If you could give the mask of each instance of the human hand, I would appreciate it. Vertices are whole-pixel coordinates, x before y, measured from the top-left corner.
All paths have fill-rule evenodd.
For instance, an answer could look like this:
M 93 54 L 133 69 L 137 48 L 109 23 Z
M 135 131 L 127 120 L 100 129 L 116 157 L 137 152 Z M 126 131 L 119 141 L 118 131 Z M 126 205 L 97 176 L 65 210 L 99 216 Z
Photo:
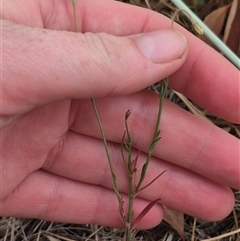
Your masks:
M 174 31 L 165 30 L 150 34 L 148 41 L 155 34 L 155 41 L 145 47 L 143 38 L 137 38 L 141 32 L 151 32 L 156 30 L 169 28 L 171 22 L 163 16 L 147 10 L 112 1 L 80 1 L 77 7 L 78 21 L 81 34 L 72 33 L 74 26 L 71 1 L 36 1 L 32 2 L 24 1 L 4 1 L 3 8 L 3 60 L 1 119 L 1 176 L 1 215 L 36 218 L 66 222 L 85 223 L 96 223 L 109 226 L 120 226 L 121 222 L 119 217 L 116 197 L 111 189 L 112 183 L 109 169 L 95 116 L 89 98 L 105 97 L 96 101 L 111 153 L 120 189 L 123 193 L 127 192 L 126 173 L 121 160 L 119 143 L 124 130 L 124 114 L 130 108 L 132 112 L 129 122 L 135 148 L 142 151 L 139 160 L 139 165 L 143 163 L 154 128 L 158 105 L 157 96 L 145 90 L 140 90 L 171 74 L 170 87 L 184 94 L 200 105 L 219 116 L 235 123 L 240 123 L 238 90 L 239 82 L 239 71 L 220 55 L 176 24 L 177 29 L 186 35 L 189 44 L 187 56 L 186 44 Z M 227 186 L 240 189 L 239 176 L 239 141 L 211 124 L 188 113 L 168 101 L 165 101 L 161 123 L 161 140 L 157 145 L 148 170 L 148 181 L 166 169 L 163 176 L 138 196 L 134 212 L 138 213 L 152 200 L 160 198 L 162 204 L 200 218 L 210 220 L 221 219 L 231 211 L 234 199 L 231 191 Z M 157 224 L 163 217 L 162 205 L 156 205 L 139 224 L 138 228 L 149 228 Z M 156 49 L 151 55 L 149 48 L 155 45 Z M 172 55 L 167 52 L 174 49 Z M 137 43 L 143 54 L 139 51 Z

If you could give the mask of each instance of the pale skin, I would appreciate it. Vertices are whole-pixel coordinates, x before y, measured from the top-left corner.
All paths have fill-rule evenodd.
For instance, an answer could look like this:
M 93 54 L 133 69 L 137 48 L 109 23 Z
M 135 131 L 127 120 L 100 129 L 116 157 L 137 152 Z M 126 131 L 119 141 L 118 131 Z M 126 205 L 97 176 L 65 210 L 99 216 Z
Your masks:
M 172 29 L 170 34 L 176 41 L 176 55 L 169 61 L 154 63 L 145 58 L 136 46 L 134 40 L 140 34 L 170 28 L 170 20 L 161 15 L 148 10 L 112 1 L 82 0 L 77 5 L 79 33 L 75 32 L 71 1 L 64 0 L 34 1 L 10 1 L 5 0 L 2 5 L 3 55 L 1 96 L 1 194 L 0 198 L 1 216 L 23 217 L 74 223 L 92 223 L 117 227 L 123 227 L 118 212 L 117 200 L 112 189 L 111 178 L 105 153 L 90 98 L 95 98 L 114 164 L 120 190 L 126 199 L 127 185 L 126 172 L 122 164 L 119 148 L 124 128 L 124 114 L 130 108 L 132 112 L 129 123 L 135 149 L 141 150 L 138 169 L 143 163 L 154 128 L 158 105 L 157 95 L 144 90 L 148 86 L 170 74 L 170 88 L 182 93 L 214 114 L 231 122 L 240 124 L 239 101 L 239 71 L 219 54 L 182 28 L 176 25 L 173 27 L 186 36 L 188 44 L 183 48 L 183 44 Z M 159 223 L 163 217 L 162 204 L 199 218 L 212 221 L 222 219 L 231 212 L 234 204 L 234 198 L 230 187 L 240 190 L 239 169 L 239 140 L 208 122 L 188 113 L 169 101 L 165 101 L 161 125 L 161 139 L 157 145 L 148 171 L 147 180 L 150 180 L 163 171 L 168 170 L 154 184 L 140 194 L 135 204 L 135 213 L 139 213 L 149 202 L 157 198 L 161 198 L 160 203 L 154 207 L 138 225 L 139 229 L 151 228 Z

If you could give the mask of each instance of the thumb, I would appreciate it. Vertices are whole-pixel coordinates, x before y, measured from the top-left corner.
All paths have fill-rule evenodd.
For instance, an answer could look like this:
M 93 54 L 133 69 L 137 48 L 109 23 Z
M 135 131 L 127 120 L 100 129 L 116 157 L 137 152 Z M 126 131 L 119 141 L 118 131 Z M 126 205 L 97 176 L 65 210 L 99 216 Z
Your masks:
M 124 95 L 138 91 L 166 77 L 178 69 L 183 63 L 186 57 L 187 41 L 181 34 L 172 30 L 163 30 L 126 37 L 118 37 L 103 33 L 99 33 L 95 34 L 91 33 L 76 33 L 33 28 L 15 24 L 8 21 L 3 21 L 2 27 L 3 31 L 3 90 L 3 106 L 1 114 L 6 116 L 19 114 L 41 105 L 65 99 L 88 98 L 100 97 L 112 95 Z

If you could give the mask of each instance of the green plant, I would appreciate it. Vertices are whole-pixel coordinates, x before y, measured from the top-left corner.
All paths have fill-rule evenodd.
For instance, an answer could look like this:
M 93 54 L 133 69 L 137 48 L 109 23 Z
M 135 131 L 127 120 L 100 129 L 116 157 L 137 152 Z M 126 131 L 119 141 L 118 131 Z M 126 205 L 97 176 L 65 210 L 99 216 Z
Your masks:
M 145 189 L 158 179 L 165 171 L 161 173 L 156 177 L 149 183 L 144 186 L 142 185 L 145 178 L 146 174 L 152 155 L 156 142 L 160 140 L 160 134 L 159 127 L 162 110 L 163 103 L 166 93 L 169 80 L 167 78 L 160 83 L 159 98 L 159 106 L 155 129 L 154 132 L 151 143 L 149 147 L 147 156 L 146 160 L 141 169 L 140 177 L 138 181 L 135 180 L 136 172 L 138 171 L 136 166 L 137 166 L 138 155 L 132 160 L 132 154 L 133 150 L 132 145 L 132 140 L 130 132 L 127 121 L 130 115 L 130 110 L 127 111 L 125 117 L 125 131 L 121 143 L 121 148 L 122 158 L 128 174 L 128 208 L 127 213 L 125 212 L 124 205 L 125 202 L 120 194 L 119 189 L 117 183 L 117 178 L 114 171 L 111 159 L 109 154 L 107 142 L 98 112 L 96 104 L 94 99 L 91 99 L 94 110 L 98 123 L 104 145 L 109 165 L 112 178 L 113 185 L 113 189 L 117 197 L 118 202 L 119 206 L 119 210 L 120 216 L 122 221 L 125 226 L 125 231 L 124 240 L 129 241 L 133 240 L 137 232 L 135 228 L 137 224 L 149 211 L 160 199 L 159 198 L 149 203 L 136 218 L 134 215 L 134 211 L 133 208 L 134 200 L 141 191 Z M 75 26 L 76 32 L 78 31 L 76 13 L 76 0 L 72 0 L 73 9 L 74 15 Z M 127 159 L 125 159 L 125 150 L 127 154 Z
M 136 180 L 137 164 L 139 152 L 135 158 L 132 157 L 133 151 L 131 134 L 128 125 L 128 119 L 132 111 L 128 110 L 125 115 L 125 130 L 121 142 L 121 152 L 124 165 L 128 174 L 128 209 L 126 213 L 124 206 L 125 202 L 122 197 L 119 190 L 117 182 L 117 178 L 114 171 L 110 155 L 108 150 L 108 146 L 95 101 L 94 99 L 91 99 L 92 103 L 99 127 L 104 145 L 111 174 L 112 178 L 113 188 L 117 198 L 119 206 L 119 213 L 122 221 L 125 226 L 125 233 L 124 237 L 123 237 L 125 241 L 133 241 L 137 232 L 135 228 L 138 223 L 151 209 L 161 198 L 158 198 L 149 203 L 136 218 L 134 215 L 133 205 L 135 199 L 139 193 L 148 187 L 158 179 L 166 170 L 159 174 L 151 181 L 147 184 L 143 186 L 149 164 L 156 144 L 160 139 L 160 132 L 159 128 L 163 104 L 166 94 L 168 86 L 169 78 L 167 77 L 159 83 L 159 105 L 154 132 L 148 151 L 145 163 L 142 166 L 139 180 Z M 179 12 L 186 12 L 189 16 L 192 22 L 194 29 L 200 34 L 202 34 L 202 30 L 196 22 L 192 20 L 191 16 L 184 10 L 178 10 L 173 14 L 172 21 L 172 28 L 175 17 L 178 16 Z M 76 32 L 78 32 L 77 20 L 76 15 L 76 0 L 72 0 L 73 9 L 75 26 Z
M 140 192 L 148 187 L 160 177 L 166 170 L 158 175 L 151 181 L 147 184 L 143 186 L 143 182 L 145 179 L 146 174 L 155 145 L 160 139 L 160 132 L 159 127 L 161 116 L 163 103 L 166 93 L 169 81 L 167 77 L 160 83 L 159 90 L 159 106 L 157 118 L 154 132 L 151 143 L 149 147 L 147 156 L 146 160 L 141 169 L 140 177 L 138 181 L 135 180 L 135 176 L 138 171 L 137 168 L 138 154 L 133 160 L 132 155 L 133 150 L 132 147 L 132 138 L 128 126 L 128 119 L 130 115 L 130 110 L 127 111 L 125 117 L 125 131 L 122 138 L 121 147 L 122 158 L 125 166 L 128 173 L 129 180 L 128 181 L 129 185 L 128 194 L 128 211 L 126 215 L 123 205 L 125 204 L 122 198 L 119 201 L 119 210 L 121 218 L 125 226 L 125 240 L 128 241 L 133 240 L 136 233 L 135 228 L 137 224 L 160 199 L 160 198 L 156 199 L 148 204 L 137 217 L 134 217 L 133 204 L 135 199 Z M 127 153 L 127 158 L 125 158 L 124 151 L 128 152 Z M 111 162 L 111 160 L 108 161 Z
M 132 147 L 132 138 L 128 126 L 128 119 L 130 115 L 130 110 L 127 111 L 125 117 L 125 131 L 121 143 L 121 148 L 122 158 L 128 174 L 128 210 L 126 214 L 124 207 L 124 201 L 120 194 L 117 184 L 117 179 L 113 169 L 112 162 L 108 150 L 107 143 L 101 123 L 96 106 L 95 102 L 92 98 L 92 101 L 99 126 L 107 155 L 113 182 L 113 188 L 117 197 L 119 205 L 119 211 L 121 219 L 125 226 L 125 233 L 124 240 L 128 241 L 133 240 L 136 233 L 135 228 L 137 224 L 148 212 L 160 199 L 159 198 L 149 203 L 136 218 L 134 214 L 133 206 L 134 200 L 141 191 L 145 189 L 158 179 L 165 171 L 164 171 L 157 176 L 150 182 L 144 186 L 142 186 L 150 161 L 156 142 L 159 141 L 160 137 L 159 125 L 162 111 L 163 101 L 166 94 L 169 79 L 167 78 L 160 83 L 159 100 L 159 106 L 157 118 L 154 133 L 148 152 L 146 160 L 142 167 L 141 172 L 140 178 L 136 183 L 135 176 L 138 170 L 136 169 L 138 158 L 138 154 L 133 160 L 132 155 L 133 150 Z M 127 158 L 125 158 L 125 150 L 127 153 Z

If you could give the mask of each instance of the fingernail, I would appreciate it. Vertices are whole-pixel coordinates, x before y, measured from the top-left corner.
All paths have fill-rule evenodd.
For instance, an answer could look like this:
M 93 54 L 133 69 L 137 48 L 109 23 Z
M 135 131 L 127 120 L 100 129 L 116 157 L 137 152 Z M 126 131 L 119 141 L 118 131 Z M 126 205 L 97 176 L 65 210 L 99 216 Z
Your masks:
M 180 33 L 176 31 L 172 30 L 168 29 L 170 30 L 161 30 L 153 32 L 148 33 L 144 33 L 135 39 L 134 40 L 136 44 L 144 56 L 148 59 L 154 63 L 159 63 L 171 61 L 175 59 L 181 58 L 186 51 L 187 47 L 187 41 L 185 37 Z

